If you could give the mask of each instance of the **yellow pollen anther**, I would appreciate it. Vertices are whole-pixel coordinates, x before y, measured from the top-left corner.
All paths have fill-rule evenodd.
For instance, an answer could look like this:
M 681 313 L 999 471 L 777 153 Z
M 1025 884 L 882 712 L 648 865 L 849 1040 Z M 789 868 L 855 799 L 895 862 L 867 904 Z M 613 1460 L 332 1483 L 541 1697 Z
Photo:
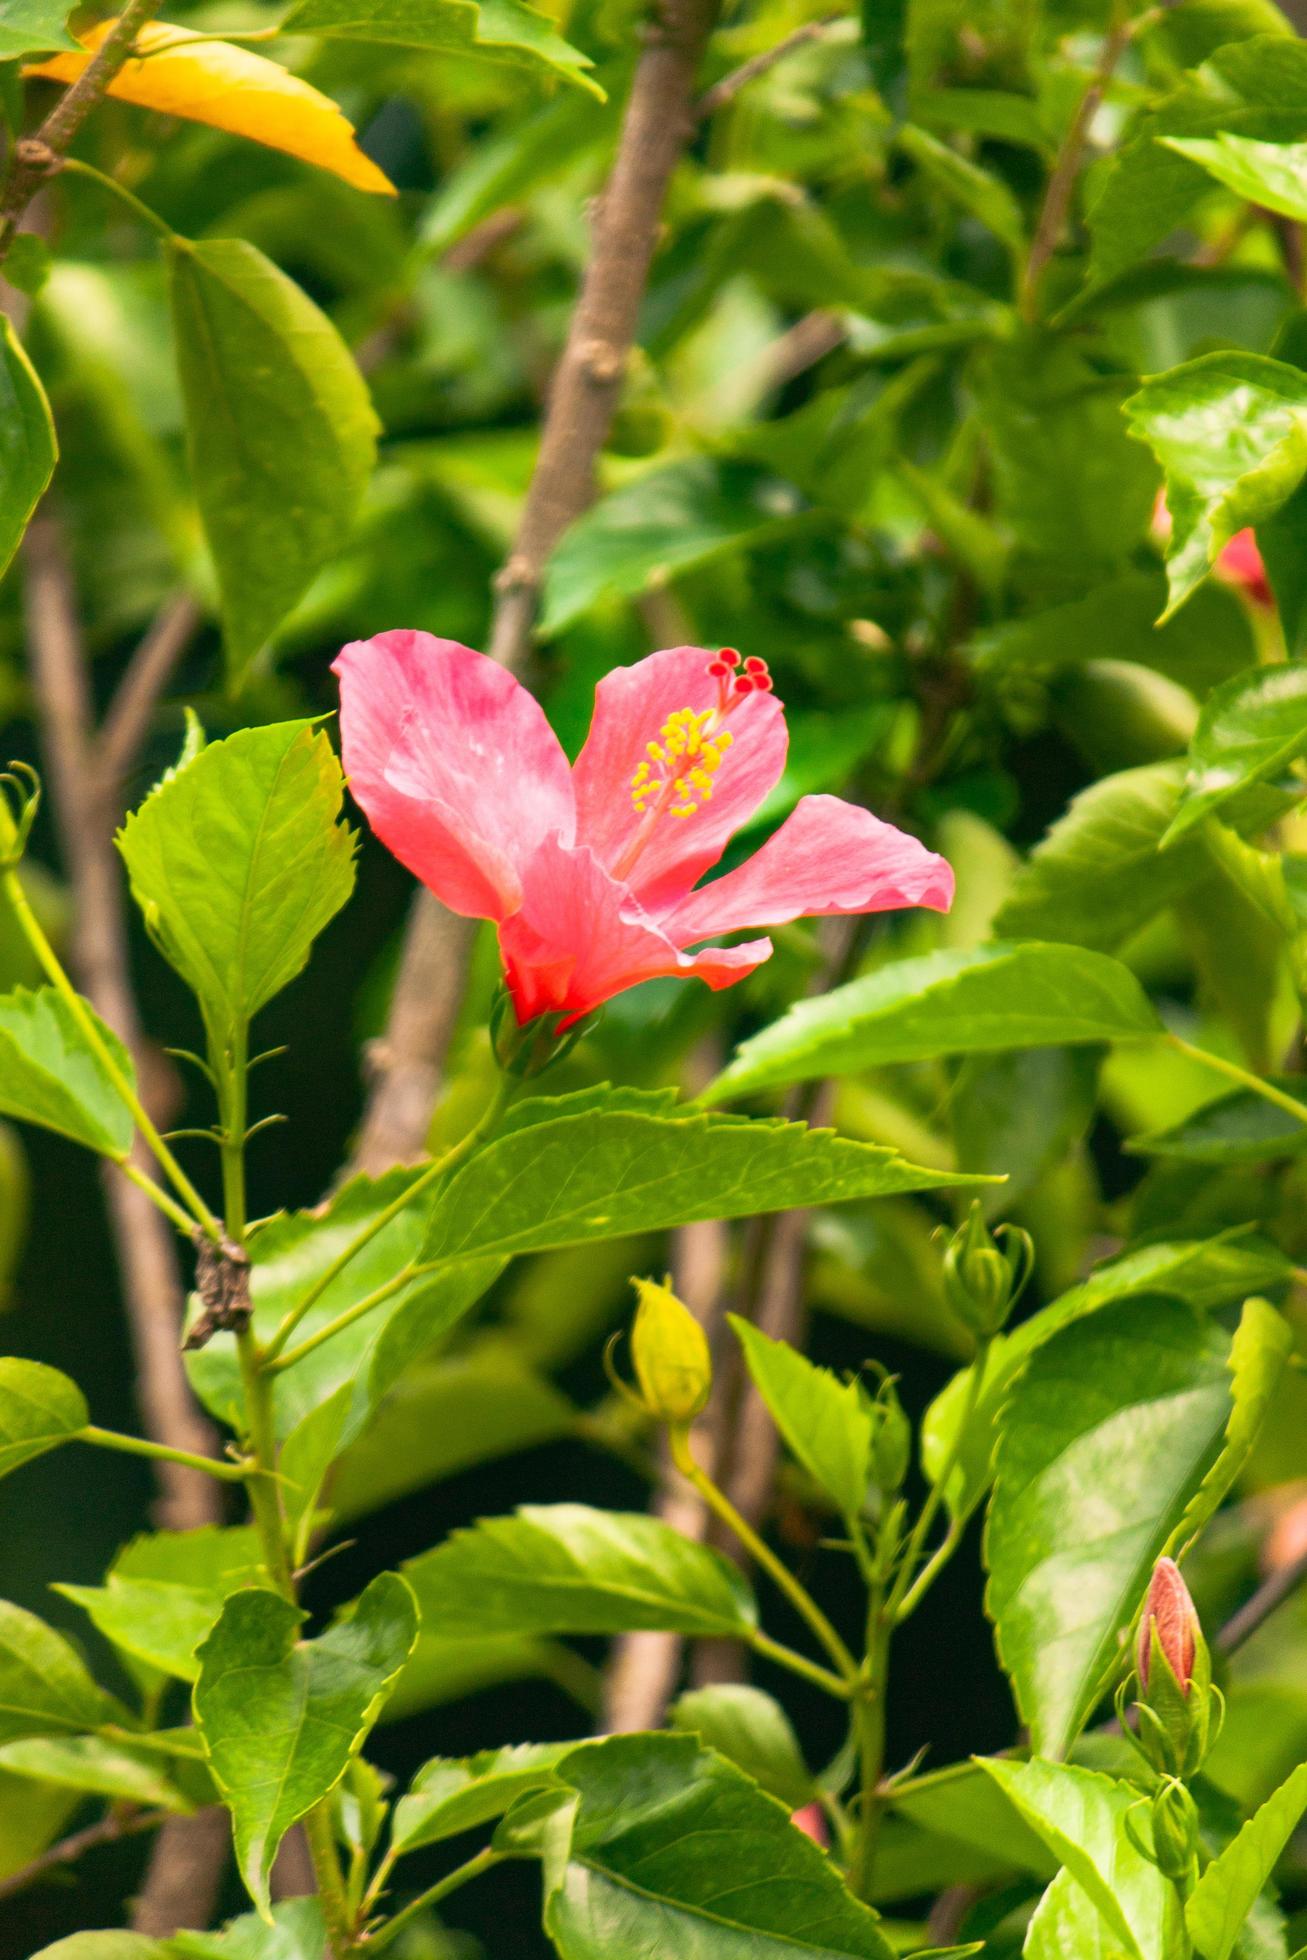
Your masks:
M 664 806 L 669 814 L 684 820 L 712 797 L 713 780 L 734 737 L 730 731 L 722 727 L 720 712 L 712 708 L 701 711 L 685 708 L 672 713 L 659 731 L 660 739 L 646 744 L 647 761 L 641 761 L 630 781 L 633 808 L 642 816 Z M 684 761 L 693 764 L 682 773 L 674 773 Z M 660 803 L 650 807 L 648 798 L 657 797 Z

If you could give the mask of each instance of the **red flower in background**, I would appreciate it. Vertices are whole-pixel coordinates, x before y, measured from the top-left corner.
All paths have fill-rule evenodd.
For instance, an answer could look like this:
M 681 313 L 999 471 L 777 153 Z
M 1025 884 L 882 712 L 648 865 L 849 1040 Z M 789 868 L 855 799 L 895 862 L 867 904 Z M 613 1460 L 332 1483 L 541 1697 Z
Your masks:
M 1221 551 L 1212 569 L 1215 575 L 1242 591 L 1253 604 L 1270 609 L 1275 603 L 1263 560 L 1252 527 L 1246 527 L 1235 534 Z M 1153 532 L 1163 544 L 1171 536 L 1172 520 L 1163 492 L 1159 492 L 1153 513 Z
M 572 768 L 536 700 L 507 671 L 480 653 L 421 632 L 400 630 L 346 646 L 333 666 L 340 679 L 343 759 L 352 792 L 381 841 L 454 912 L 495 921 L 508 985 L 520 1024 L 547 1013 L 564 1013 L 568 1026 L 625 988 L 659 975 L 697 975 L 717 990 L 739 981 L 772 953 L 769 939 L 688 952 L 710 936 L 812 916 L 870 912 L 920 905 L 946 911 L 954 894 L 951 868 L 914 838 L 834 796 L 805 796 L 771 839 L 743 864 L 707 885 L 698 884 L 780 778 L 788 746 L 785 719 L 764 661 L 690 647 L 666 650 L 608 674 L 598 686 L 591 732 Z

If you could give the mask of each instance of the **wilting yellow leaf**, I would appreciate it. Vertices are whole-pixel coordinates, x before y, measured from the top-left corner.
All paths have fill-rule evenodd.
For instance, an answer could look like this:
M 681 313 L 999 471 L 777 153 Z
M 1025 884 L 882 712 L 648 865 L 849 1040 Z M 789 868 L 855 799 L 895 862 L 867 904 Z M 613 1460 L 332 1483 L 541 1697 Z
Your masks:
M 160 113 L 201 122 L 288 153 L 332 172 L 364 191 L 395 195 L 389 179 L 358 147 L 352 127 L 335 102 L 276 63 L 246 48 L 205 37 L 191 30 L 162 22 L 143 27 L 136 40 L 144 56 L 128 61 L 109 86 L 108 94 Z M 28 67 L 26 73 L 71 84 L 82 73 L 115 21 L 102 21 L 80 37 L 84 53 L 62 53 Z

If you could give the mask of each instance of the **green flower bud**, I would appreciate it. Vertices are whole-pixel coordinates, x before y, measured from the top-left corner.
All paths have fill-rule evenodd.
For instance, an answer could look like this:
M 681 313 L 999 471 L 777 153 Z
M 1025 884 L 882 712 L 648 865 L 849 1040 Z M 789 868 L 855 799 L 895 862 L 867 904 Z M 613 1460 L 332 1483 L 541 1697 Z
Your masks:
M 880 1491 L 890 1496 L 900 1488 L 906 1476 L 911 1454 L 912 1436 L 911 1425 L 901 1405 L 892 1381 L 887 1379 L 883 1383 L 872 1406 L 874 1424 L 871 1453 L 872 1480 Z
M 1199 1820 L 1196 1806 L 1188 1789 L 1178 1780 L 1168 1779 L 1153 1798 L 1151 1815 L 1154 1859 L 1160 1871 L 1172 1880 L 1186 1880 L 1192 1875 L 1199 1839 Z
M 28 764 L 12 761 L 7 771 L 0 772 L 0 870 L 13 869 L 21 862 L 41 799 L 41 783 L 36 773 Z
M 701 1325 L 670 1288 L 670 1279 L 662 1284 L 646 1279 L 634 1279 L 639 1301 L 631 1337 L 632 1360 L 645 1408 L 659 1420 L 678 1425 L 692 1421 L 706 1405 L 713 1382 L 709 1345 Z
M 1028 1232 L 1004 1223 L 992 1235 L 985 1224 L 980 1201 L 974 1201 L 965 1224 L 952 1235 L 943 1258 L 945 1294 L 952 1311 L 980 1343 L 988 1341 L 1002 1329 L 1033 1268 L 1034 1248 Z

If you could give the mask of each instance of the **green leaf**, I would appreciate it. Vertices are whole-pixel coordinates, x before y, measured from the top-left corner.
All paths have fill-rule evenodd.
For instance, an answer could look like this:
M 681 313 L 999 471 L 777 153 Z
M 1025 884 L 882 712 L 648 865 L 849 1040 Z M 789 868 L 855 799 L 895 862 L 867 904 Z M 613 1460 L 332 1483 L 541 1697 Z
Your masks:
M 1307 751 L 1307 661 L 1258 666 L 1225 682 L 1205 701 L 1192 740 L 1183 798 L 1162 841 L 1165 845 L 1182 835 L 1241 790 L 1285 770 L 1289 763 Z
M 987 1216 L 1009 1212 L 1085 1133 L 1094 1112 L 1100 1052 L 1089 1048 L 1016 1050 L 1001 1055 L 969 1057 L 959 1068 L 953 1087 L 950 1109 L 956 1159 L 977 1170 L 1002 1176 L 1004 1181 L 980 1195 Z
M 120 1649 L 148 1667 L 183 1680 L 194 1680 L 199 1670 L 196 1651 L 219 1617 L 227 1598 L 241 1588 L 266 1584 L 257 1532 L 253 1527 L 225 1528 L 206 1526 L 186 1531 L 145 1534 L 131 1541 L 119 1554 L 101 1587 L 64 1584 L 55 1589 L 86 1611 L 96 1628 Z
M 483 1752 L 462 1760 L 435 1758 L 418 1770 L 407 1793 L 396 1805 L 391 1833 L 394 1849 L 403 1854 L 434 1844 L 500 1817 L 523 1793 L 556 1786 L 554 1767 L 572 1747 L 571 1743 L 511 1746 Z
M 289 1433 L 279 1455 L 276 1468 L 282 1480 L 282 1507 L 295 1566 L 303 1565 L 307 1557 L 323 1484 L 341 1449 L 345 1427 L 354 1397 L 353 1384 L 345 1382 L 301 1419 Z
M 1023 553 L 1043 566 L 1074 571 L 1076 590 L 1083 586 L 1087 566 L 1119 567 L 1146 534 L 1157 488 L 1157 470 L 1130 440 L 1121 419 L 1120 381 L 1102 374 L 1063 341 L 1026 336 L 988 352 L 978 367 L 979 402 L 993 456 L 996 504 Z
M 1200 1106 L 1193 1114 L 1166 1128 L 1131 1138 L 1127 1146 L 1132 1152 L 1195 1164 L 1255 1163 L 1295 1153 L 1307 1144 L 1307 1125 L 1254 1091 L 1237 1089 Z M 1289 1095 L 1307 1100 L 1307 1076 L 1274 1076 L 1267 1079 Z
M 1160 1024 L 1131 971 L 1102 953 L 1077 947 L 1029 942 L 932 953 L 894 963 L 824 995 L 801 1001 L 763 1032 L 742 1044 L 729 1066 L 704 1093 L 705 1099 L 731 1098 L 794 1082 L 945 1055 L 1142 1038 L 1160 1032 Z
M 1222 130 L 1213 138 L 1165 138 L 1167 147 L 1200 165 L 1218 182 L 1258 206 L 1298 220 L 1307 219 L 1307 143 L 1267 143 Z
M 0 1113 L 50 1128 L 96 1152 L 121 1161 L 131 1147 L 134 1119 L 100 1060 L 88 1046 L 65 999 L 50 986 L 31 991 L 21 988 L 0 996 Z M 83 1004 L 123 1079 L 134 1090 L 134 1069 L 123 1043 Z
M 438 1203 L 421 1259 L 465 1262 L 495 1252 L 503 1256 L 640 1233 L 695 1220 L 727 1218 L 974 1181 L 908 1164 L 892 1152 L 796 1124 L 686 1111 L 660 1093 L 603 1091 L 534 1101 L 454 1175 Z
M 613 1633 L 654 1628 L 700 1635 L 748 1633 L 757 1620 L 751 1592 L 734 1564 L 650 1516 L 601 1511 L 577 1503 L 523 1507 L 512 1516 L 483 1520 L 408 1563 L 404 1570 L 418 1598 L 425 1633 L 442 1639 L 514 1633 Z
M 1231 1411 L 1226 1338 L 1184 1306 L 1158 1300 L 1145 1319 L 1130 1305 L 1113 1307 L 1067 1326 L 1035 1351 L 1002 1413 L 986 1539 L 987 1605 L 995 1624 L 999 1651 L 1037 1752 L 1062 1756 L 1104 1693 L 1119 1659 L 1118 1638 L 1139 1609 L 1155 1559 L 1167 1548 L 1218 1457 Z
M 794 486 L 760 467 L 706 457 L 692 457 L 644 475 L 604 497 L 570 527 L 553 554 L 546 571 L 541 630 L 548 635 L 564 629 L 605 598 L 639 596 L 649 584 L 708 564 L 728 554 L 770 542 L 793 528 L 811 508 Z
M 949 1481 L 948 1502 L 955 1515 L 967 1517 L 989 1486 L 998 1420 L 1012 1384 L 1030 1354 L 1062 1328 L 1117 1301 L 1157 1295 L 1186 1303 L 1200 1313 L 1241 1301 L 1258 1290 L 1284 1283 L 1290 1271 L 1285 1256 L 1270 1244 L 1232 1239 L 1160 1242 L 1144 1246 L 1109 1263 L 991 1344 L 960 1460 Z M 941 1475 L 970 1400 L 974 1369 L 968 1367 L 955 1376 L 928 1409 L 922 1428 L 922 1463 L 932 1481 Z
M 301 289 L 250 243 L 233 238 L 189 242 L 173 238 L 167 255 L 178 362 L 185 402 L 192 479 L 217 573 L 226 642 L 234 677 L 240 674 L 347 540 L 374 464 L 377 423 L 364 381 L 334 326 Z
M 793 1812 L 816 1799 L 817 1788 L 786 1712 L 770 1694 L 744 1683 L 720 1683 L 684 1692 L 668 1711 L 668 1724 L 673 1730 L 695 1734 L 706 1747 L 718 1752 Z
M 1023 1960 L 1121 1960 L 1121 1944 L 1090 1896 L 1077 1881 L 1071 1871 L 1064 1867 L 1044 1892 L 1030 1920 L 1023 1946 Z
M 604 100 L 604 92 L 587 72 L 593 65 L 590 58 L 561 37 L 547 16 L 519 0 L 300 0 L 282 25 L 286 31 L 404 46 L 444 53 L 457 53 L 525 69 L 548 79 L 562 79 Z
M 302 721 L 246 729 L 207 746 L 167 775 L 128 819 L 118 838 L 135 896 L 154 938 L 200 1000 L 208 1023 L 221 1035 L 241 1027 L 303 969 L 314 939 L 351 895 L 354 835 L 337 821 L 344 793 L 341 769 L 326 735 Z
M 426 1349 L 468 1312 L 502 1269 L 503 1260 L 485 1256 L 413 1278 L 384 1302 L 274 1378 L 274 1412 L 278 1437 L 283 1437 L 346 1383 L 353 1384 L 352 1402 L 340 1439 L 345 1445 L 357 1437 L 372 1406 Z M 321 1208 L 276 1216 L 251 1244 L 251 1292 L 255 1336 L 265 1342 L 350 1243 L 420 1175 L 420 1170 L 402 1167 L 375 1179 L 360 1177 L 339 1188 Z M 429 1197 L 401 1209 L 324 1290 L 293 1333 L 292 1346 L 308 1340 L 344 1311 L 396 1279 L 421 1250 L 431 1214 Z M 232 1336 L 220 1335 L 187 1361 L 190 1378 L 202 1400 L 218 1418 L 239 1427 L 242 1402 L 239 1366 Z
M 1255 1297 L 1246 1301 L 1230 1346 L 1228 1359 L 1232 1406 L 1219 1457 L 1191 1501 L 1175 1533 L 1175 1549 L 1180 1555 L 1192 1544 L 1229 1495 L 1249 1459 L 1284 1377 L 1293 1353 L 1294 1339 L 1289 1321 L 1266 1301 Z
M 869 1479 L 874 1420 L 866 1397 L 857 1380 L 843 1382 L 828 1369 L 820 1368 L 784 1341 L 774 1340 L 737 1315 L 727 1316 L 742 1346 L 749 1374 L 793 1456 L 834 1501 L 843 1516 L 854 1519 L 861 1514 Z
M 187 1797 L 166 1774 L 159 1757 L 145 1750 L 133 1751 L 128 1745 L 93 1736 L 36 1737 L 10 1742 L 0 1749 L 0 1771 L 120 1801 L 186 1812 L 193 1808 Z
M 229 1922 L 220 1932 L 205 1933 L 179 1930 L 167 1944 L 168 1960 L 330 1960 L 321 1905 L 317 1898 L 302 1897 L 284 1900 L 273 1906 L 271 1926 L 261 1915 L 249 1912 Z
M 1015 1814 L 978 1761 L 973 1759 L 907 1779 L 891 1788 L 887 1801 L 895 1815 L 909 1821 L 920 1829 L 951 1841 L 956 1854 L 962 1846 L 987 1854 L 995 1861 L 995 1868 L 1028 1873 L 1047 1880 L 1057 1867 L 1042 1840 Z
M 79 43 L 68 33 L 65 23 L 70 9 L 65 0 L 0 0 L 0 60 L 8 60 L 31 53 L 79 48 Z
M 926 130 L 908 124 L 896 132 L 895 142 L 946 199 L 962 208 L 993 233 L 1012 255 L 1019 257 L 1026 245 L 1026 229 L 1020 205 L 1004 180 L 976 164 Z
M 992 925 L 1000 938 L 1053 940 L 1114 952 L 1163 908 L 1210 872 L 1210 861 L 1198 837 L 1182 849 L 1159 854 L 1158 846 L 1172 820 L 1181 792 L 1185 764 L 1170 760 L 1105 776 L 1079 793 L 1022 866 Z
M 268 1885 L 272 1865 L 285 1832 L 335 1787 L 366 1737 L 415 1644 L 419 1624 L 412 1593 L 398 1575 L 383 1573 L 368 1586 L 348 1614 L 317 1639 L 305 1642 L 296 1637 L 305 1615 L 279 1595 L 258 1589 L 234 1594 L 200 1652 L 200 1673 L 194 1689 L 194 1713 L 214 1779 L 232 1814 L 237 1859 L 243 1878 L 260 1912 L 270 1920 Z
M 54 424 L 43 386 L 6 315 L 0 323 L 0 575 L 9 567 L 36 506 L 51 479 L 58 454 Z M 11 30 L 9 21 L 0 14 L 0 59 L 35 46 L 59 46 L 69 40 L 62 32 L 48 40 L 26 41 L 23 48 L 6 50 L 4 44 L 11 31 L 20 40 L 25 38 L 24 17 L 50 18 L 50 9 L 41 7 L 39 3 L 19 9 L 19 25 Z
M 1124 406 L 1133 433 L 1152 449 L 1165 473 L 1167 500 L 1173 523 L 1168 548 L 1169 616 L 1206 575 L 1229 540 L 1242 529 L 1271 517 L 1287 500 L 1307 473 L 1307 375 L 1296 367 L 1258 355 L 1224 352 L 1205 355 L 1145 381 Z
M 114 1699 L 98 1687 L 69 1643 L 36 1616 L 7 1601 L 0 1601 L 0 1745 L 25 1737 L 91 1730 L 117 1720 L 122 1713 Z
M 450 1640 L 420 1633 L 417 1645 L 381 1717 L 384 1722 L 399 1721 L 432 1708 L 459 1701 L 486 1688 L 533 1679 L 550 1681 L 594 1718 L 599 1715 L 601 1676 L 562 1642 L 514 1634 Z
M 687 1735 L 619 1736 L 581 1746 L 563 1759 L 556 1774 L 578 1793 L 569 1835 L 547 1862 L 545 1925 L 564 1960 L 612 1960 L 616 1954 L 700 1954 L 752 1960 L 890 1960 L 893 1952 L 872 1911 L 854 1899 L 823 1852 L 791 1824 L 785 1810 L 718 1754 L 702 1749 Z
M 999 1785 L 1022 1817 L 1043 1839 L 1090 1898 L 1134 1960 L 1166 1960 L 1176 1949 L 1178 1904 L 1175 1889 L 1133 1844 L 1123 1821 L 1132 1809 L 1140 1821 L 1148 1814 L 1135 1787 L 1087 1770 L 1041 1760 L 1019 1763 L 985 1758 L 982 1765 Z
M 331 1482 L 331 1506 L 337 1519 L 357 1518 L 406 1494 L 498 1456 L 539 1446 L 574 1433 L 579 1420 L 577 1410 L 546 1378 L 521 1366 L 510 1353 L 498 1347 L 484 1354 L 452 1356 L 411 1368 L 393 1385 L 367 1427 L 345 1454 Z M 280 1466 L 286 1475 L 285 1451 Z
M 1248 664 L 1256 653 L 1246 611 L 1232 592 L 1215 582 L 1200 588 L 1181 612 L 1158 624 L 1157 617 L 1166 604 L 1166 578 L 1160 566 L 1104 580 L 1078 597 L 982 629 L 971 643 L 978 666 L 990 674 L 1031 673 L 1043 675 L 1101 660 L 1109 648 L 1113 660 L 1151 669 L 1199 694 Z
M 1190 1937 L 1205 1960 L 1229 1960 L 1241 1932 L 1307 1805 L 1307 1765 L 1300 1765 L 1247 1822 L 1236 1836 L 1204 1870 L 1186 1906 L 1185 1915 Z
M 125 1931 L 106 1930 L 78 1932 L 40 1950 L 31 1960 L 171 1960 L 171 1946 L 147 1936 Z
M 67 1376 L 41 1363 L 5 1357 L 0 1360 L 0 1477 L 73 1438 L 88 1422 L 89 1414 L 83 1393 Z
M 1211 180 L 1205 169 L 1161 140 L 1171 137 L 1213 136 L 1222 131 L 1269 141 L 1298 141 L 1307 129 L 1307 50 L 1294 38 L 1262 34 L 1219 49 L 1196 73 L 1187 74 L 1153 113 L 1140 120 L 1137 133 L 1104 169 L 1088 213 L 1093 240 L 1093 271 L 1096 282 L 1113 279 L 1186 223 L 1198 202 L 1210 191 Z

